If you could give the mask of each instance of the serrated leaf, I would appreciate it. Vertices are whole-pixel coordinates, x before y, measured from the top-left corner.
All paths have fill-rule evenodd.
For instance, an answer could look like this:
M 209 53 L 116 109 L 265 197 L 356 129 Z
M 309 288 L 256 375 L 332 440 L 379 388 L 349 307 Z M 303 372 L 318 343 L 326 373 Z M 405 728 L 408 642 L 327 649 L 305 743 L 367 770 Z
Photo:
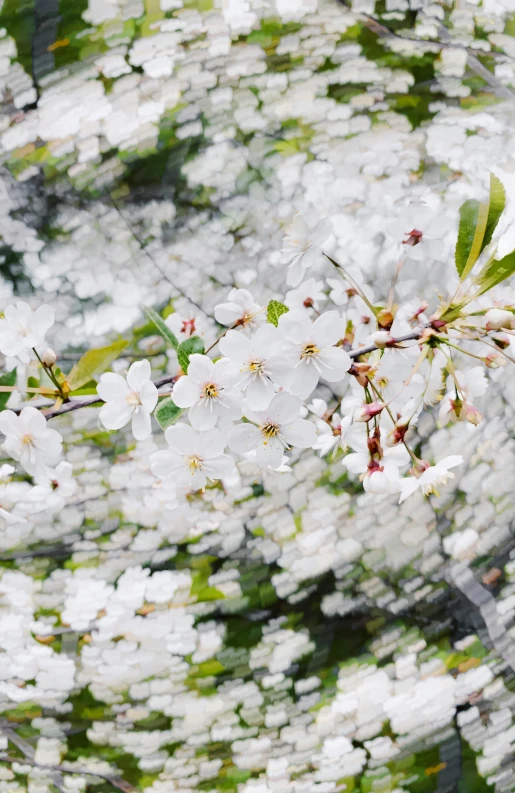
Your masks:
M 475 294 L 474 297 L 481 295 L 511 276 L 515 274 L 515 250 L 500 260 L 491 260 L 485 268 L 477 278 L 476 281 L 480 288 Z
M 4 374 L 0 376 L 0 385 L 8 387 L 16 385 L 16 368 L 9 372 Z M 0 392 L 0 411 L 4 410 L 10 397 L 12 392 Z
M 183 410 L 176 405 L 171 398 L 167 398 L 159 403 L 154 412 L 154 416 L 163 430 L 176 423 L 183 411 Z
M 162 337 L 177 351 L 179 347 L 179 341 L 175 335 L 168 327 L 163 319 L 155 310 L 149 307 L 144 307 L 144 311 L 147 317 L 156 327 Z
M 270 300 L 267 309 L 267 321 L 277 327 L 280 316 L 281 316 L 289 311 L 288 307 L 278 301 L 274 300 Z
M 194 354 L 204 354 L 204 344 L 201 338 L 197 336 L 193 336 L 181 343 L 177 351 L 178 362 L 184 372 L 187 373 L 188 369 L 190 356 Z
M 468 200 L 460 207 L 460 221 L 455 254 L 456 267 L 462 281 L 468 276 L 481 253 L 491 241 L 494 232 L 505 206 L 506 198 L 504 187 L 498 178 L 490 173 L 490 189 L 488 202 L 480 203 L 475 200 Z
M 126 340 L 120 340 L 108 346 L 87 351 L 73 367 L 67 378 L 68 385 L 71 391 L 75 391 L 105 371 L 113 361 L 117 358 L 128 343 Z

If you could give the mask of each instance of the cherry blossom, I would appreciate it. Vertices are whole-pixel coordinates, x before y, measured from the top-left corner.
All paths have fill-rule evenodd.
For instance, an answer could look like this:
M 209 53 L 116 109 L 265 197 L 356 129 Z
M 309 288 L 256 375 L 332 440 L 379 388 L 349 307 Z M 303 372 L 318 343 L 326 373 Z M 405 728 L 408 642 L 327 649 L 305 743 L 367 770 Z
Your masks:
M 324 245 L 332 234 L 333 230 L 330 220 L 325 218 L 317 222 L 314 226 L 310 226 L 306 220 L 301 214 L 296 214 L 293 219 L 291 225 L 287 228 L 281 251 L 281 262 L 288 265 L 287 284 L 293 287 L 297 287 L 303 279 L 306 270 L 319 260 Z
M 249 407 L 253 410 L 262 410 L 268 407 L 278 385 L 284 384 L 288 378 L 288 360 L 281 355 L 281 338 L 279 332 L 273 325 L 267 324 L 258 329 L 250 339 L 239 332 L 231 329 L 219 342 L 219 348 L 222 353 L 231 363 L 227 370 L 230 374 L 234 375 L 237 388 L 245 392 Z
M 222 433 L 216 428 L 202 432 L 198 432 L 187 424 L 179 423 L 165 430 L 165 438 L 169 446 L 169 450 L 156 452 L 150 456 L 150 467 L 153 474 L 160 479 L 172 479 L 178 485 L 185 486 L 193 490 L 199 490 L 205 487 L 208 479 L 215 480 L 223 478 L 232 474 L 234 467 L 234 462 L 228 455 L 224 454 L 225 442 Z
M 315 426 L 308 420 L 300 418 L 302 404 L 298 398 L 284 392 L 275 395 L 266 411 L 254 412 L 245 409 L 245 414 L 250 423 L 236 425 L 229 433 L 229 447 L 234 451 L 240 454 L 246 454 L 255 450 L 257 463 L 263 467 L 278 468 L 281 464 L 284 451 L 289 446 L 301 448 L 308 448 L 312 446 L 316 438 Z
M 44 472 L 44 466 L 53 463 L 59 456 L 62 450 L 62 437 L 59 432 L 48 427 L 46 419 L 40 411 L 33 407 L 27 406 L 22 409 L 19 416 L 11 410 L 5 410 L 0 413 L 0 431 L 6 436 L 2 447 L 12 458 L 18 461 L 29 474 L 36 474 Z
M 165 319 L 165 324 L 174 334 L 180 343 L 193 336 L 204 337 L 206 332 L 206 323 L 204 319 L 191 313 L 185 316 L 178 312 L 174 312 Z
M 15 305 L 8 305 L 4 311 L 4 318 L 0 319 L 0 350 L 4 355 L 16 357 L 23 363 L 28 363 L 30 359 L 30 350 L 43 344 L 45 335 L 54 322 L 55 313 L 53 307 L 48 305 L 39 306 L 35 311 L 26 303 L 18 300 Z
M 439 484 L 444 484 L 450 479 L 454 478 L 454 473 L 450 472 L 450 469 L 463 463 L 463 457 L 460 455 L 452 455 L 442 459 L 433 466 L 428 466 L 418 478 L 413 476 L 402 479 L 401 486 L 401 495 L 398 503 L 401 503 L 420 488 L 425 495 L 434 494 L 438 495 L 437 488 Z
M 326 296 L 323 290 L 324 286 L 323 281 L 316 281 L 313 277 L 304 281 L 295 289 L 288 291 L 285 298 L 285 305 L 292 309 L 308 310 L 312 308 L 318 311 L 320 304 L 325 301 Z
M 252 295 L 248 290 L 234 288 L 229 293 L 227 302 L 216 305 L 214 311 L 215 319 L 221 324 L 227 326 L 237 325 L 243 327 L 255 327 L 265 320 L 263 309 L 254 299 Z
M 448 220 L 444 214 L 435 211 L 423 201 L 412 201 L 406 207 L 402 207 L 399 218 L 386 224 L 385 230 L 399 245 L 399 253 L 415 261 L 440 260 L 444 250 L 444 239 L 450 228 Z
M 297 310 L 282 315 L 278 323 L 284 340 L 282 354 L 293 369 L 288 385 L 299 398 L 305 399 L 312 393 L 321 377 L 330 383 L 342 381 L 352 362 L 348 353 L 341 348 L 335 346 L 345 333 L 341 316 L 335 311 L 327 312 L 313 322 L 303 311 Z
M 100 412 L 100 419 L 106 428 L 110 430 L 116 430 L 121 428 L 131 421 L 133 436 L 138 440 L 143 440 L 151 434 L 151 414 L 158 401 L 157 389 L 150 379 L 151 375 L 151 367 L 148 359 L 131 364 L 126 378 L 111 372 L 103 374 L 97 387 L 97 392 L 105 403 Z
M 222 359 L 214 363 L 207 355 L 193 354 L 189 360 L 188 374 L 180 378 L 174 386 L 172 395 L 176 406 L 183 408 L 189 408 L 188 417 L 190 422 L 195 429 L 202 430 L 208 430 L 213 428 L 219 420 L 227 422 L 241 418 L 241 409 L 239 405 L 240 394 L 236 387 L 238 376 L 231 368 L 228 359 Z

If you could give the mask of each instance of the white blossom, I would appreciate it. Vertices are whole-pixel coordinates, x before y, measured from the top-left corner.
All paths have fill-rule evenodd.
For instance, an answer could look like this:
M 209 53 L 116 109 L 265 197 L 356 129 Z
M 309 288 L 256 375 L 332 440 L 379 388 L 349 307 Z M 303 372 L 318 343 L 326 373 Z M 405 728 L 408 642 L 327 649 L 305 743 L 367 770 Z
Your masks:
M 434 465 L 427 467 L 424 471 L 418 478 L 413 476 L 402 479 L 401 488 L 401 495 L 399 501 L 401 503 L 420 488 L 425 496 L 434 493 L 438 494 L 437 488 L 439 484 L 444 484 L 450 479 L 454 478 L 454 474 L 449 469 L 457 466 L 463 463 L 463 457 L 460 455 L 452 455 L 444 458 Z
M 214 310 L 215 318 L 220 324 L 227 326 L 239 325 L 245 327 L 255 327 L 265 320 L 263 313 L 263 308 L 256 302 L 251 294 L 248 290 L 234 288 L 229 293 L 227 302 L 216 305 Z
M 228 359 L 222 359 L 214 363 L 207 355 L 193 354 L 189 360 L 188 373 L 180 378 L 174 386 L 172 396 L 176 406 L 183 408 L 189 408 L 188 415 L 189 421 L 196 430 L 211 430 L 220 420 L 227 422 L 241 418 L 240 397 L 239 391 L 236 389 L 237 375 L 231 370 Z
M 0 350 L 4 355 L 16 357 L 24 363 L 28 363 L 30 359 L 30 350 L 43 344 L 45 335 L 53 324 L 55 315 L 53 307 L 46 305 L 39 306 L 34 312 L 26 302 L 19 301 L 14 305 L 7 306 L 4 311 L 4 318 L 0 318 Z
M 176 484 L 185 486 L 195 490 L 204 489 L 207 479 L 215 480 L 230 476 L 234 467 L 234 462 L 228 455 L 224 454 L 225 442 L 222 433 L 216 428 L 202 432 L 198 432 L 186 424 L 179 423 L 165 430 L 165 437 L 170 449 L 163 451 L 158 451 L 150 456 L 150 467 L 154 475 L 161 479 L 167 479 L 172 478 Z
M 120 429 L 132 420 L 132 430 L 134 437 L 138 440 L 143 440 L 151 434 L 151 414 L 158 401 L 157 389 L 151 380 L 151 367 L 148 359 L 131 364 L 126 378 L 112 372 L 103 374 L 97 387 L 97 392 L 105 403 L 100 412 L 100 419 L 106 428 L 110 430 Z
M 281 262 L 288 265 L 287 281 L 288 285 L 295 287 L 299 285 L 303 279 L 306 270 L 319 260 L 324 245 L 332 234 L 333 230 L 330 220 L 326 218 L 317 222 L 314 226 L 310 227 L 306 219 L 299 212 L 293 219 L 291 225 L 287 228 L 281 251 Z
M 37 474 L 43 472 L 45 465 L 53 463 L 62 451 L 62 436 L 56 430 L 48 428 L 46 419 L 40 411 L 33 407 L 28 406 L 23 408 L 19 416 L 11 410 L 5 410 L 0 413 L 0 431 L 6 436 L 2 447 L 12 458 L 18 461 L 29 474 Z

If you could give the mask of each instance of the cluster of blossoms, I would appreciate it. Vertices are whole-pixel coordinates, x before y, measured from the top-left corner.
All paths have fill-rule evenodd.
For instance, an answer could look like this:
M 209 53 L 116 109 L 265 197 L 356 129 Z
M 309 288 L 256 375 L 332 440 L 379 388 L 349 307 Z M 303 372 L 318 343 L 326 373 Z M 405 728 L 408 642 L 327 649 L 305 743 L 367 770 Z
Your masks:
M 506 351 L 515 322 L 513 305 L 485 306 L 477 296 L 466 292 L 429 312 L 428 301 L 395 303 L 395 280 L 386 306 L 376 305 L 330 254 L 334 247 L 333 224 L 327 218 L 314 224 L 297 215 L 286 233 L 280 257 L 291 289 L 282 303 L 273 300 L 264 308 L 248 290 L 233 288 L 226 302 L 215 306 L 215 320 L 225 328 L 206 351 L 200 321 L 173 314 L 165 321 L 156 315 L 156 327 L 176 351 L 179 365 L 177 375 L 164 381 L 173 383 L 171 394 L 161 394 L 152 379 L 149 360 L 133 362 L 126 374 L 104 372 L 95 390 L 103 406 L 98 417 L 107 430 L 118 430 L 130 422 L 135 439 L 142 442 L 152 433 L 151 416 L 155 410 L 169 449 L 150 454 L 150 471 L 184 493 L 203 490 L 209 481 L 233 482 L 237 466 L 255 467 L 267 475 L 288 470 L 289 453 L 311 448 L 323 455 L 339 453 L 346 472 L 362 479 L 364 489 L 371 494 L 398 493 L 400 503 L 419 489 L 427 496 L 455 475 L 451 470 L 463 461 L 455 454 L 432 464 L 416 456 L 409 442 L 422 409 L 440 400 L 439 422 L 466 421 L 472 428 L 482 420 L 474 399 L 483 395 L 488 385 L 483 369 L 500 367 L 509 357 Z M 54 415 L 82 405 L 63 373 L 55 367 L 56 355 L 44 346 L 44 337 L 53 322 L 53 310 L 44 306 L 34 311 L 24 302 L 8 307 L 0 324 L 0 351 L 25 365 L 34 351 L 55 391 Z M 62 453 L 61 434 L 49 428 L 41 404 L 0 413 L 0 431 L 6 436 L 2 447 L 30 475 L 55 487 L 57 480 L 52 468 Z M 406 262 L 420 264 L 438 242 L 430 210 L 422 204 L 407 207 L 405 225 L 390 229 L 400 255 L 397 273 Z M 321 313 L 317 306 L 326 300 L 322 282 L 303 278 L 310 267 L 323 259 L 341 275 L 341 280 L 328 279 L 333 304 L 347 307 L 343 314 L 333 309 Z M 489 287 L 498 283 L 514 271 L 508 256 L 499 263 L 499 277 L 493 250 L 487 262 Z M 451 354 L 482 360 L 482 365 L 459 371 Z M 332 405 L 314 395 L 319 385 L 331 395 Z M 477 343 L 491 347 L 485 356 L 470 349 Z

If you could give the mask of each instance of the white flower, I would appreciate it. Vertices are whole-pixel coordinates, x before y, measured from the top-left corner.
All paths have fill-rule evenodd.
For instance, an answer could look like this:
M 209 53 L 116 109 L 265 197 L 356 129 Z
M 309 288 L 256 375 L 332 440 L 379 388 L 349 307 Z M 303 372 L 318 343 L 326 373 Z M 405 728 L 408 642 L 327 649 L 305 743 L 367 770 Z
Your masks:
M 174 483 L 188 487 L 194 490 L 204 489 L 207 479 L 216 480 L 231 475 L 234 468 L 234 462 L 228 455 L 224 454 L 225 442 L 222 434 L 217 428 L 202 432 L 198 432 L 188 425 L 179 423 L 165 430 L 165 437 L 170 448 L 166 451 L 158 451 L 150 456 L 150 469 L 155 476 L 161 479 L 167 479 L 173 476 Z
M 77 483 L 73 477 L 73 467 L 69 462 L 63 461 L 54 469 L 50 468 L 45 468 L 45 476 L 39 476 L 37 480 L 39 485 L 48 486 L 49 480 L 53 490 L 58 492 L 61 497 L 65 498 L 71 496 L 75 491 L 77 487 Z
M 511 312 L 505 309 L 496 308 L 492 308 L 487 311 L 485 316 L 487 321 L 486 326 L 487 330 L 499 330 L 503 328 L 510 329 L 515 325 L 515 315 Z
M 30 362 L 30 349 L 42 344 L 46 333 L 53 324 L 55 315 L 53 307 L 46 305 L 41 306 L 34 312 L 26 302 L 19 301 L 14 305 L 6 306 L 4 313 L 4 318 L 0 320 L 0 350 L 4 355 L 16 357 L 24 363 Z
M 228 295 L 228 302 L 219 304 L 215 306 L 214 311 L 215 319 L 221 324 L 227 326 L 237 325 L 245 327 L 255 327 L 265 320 L 262 307 L 257 304 L 249 291 L 244 289 L 233 288 Z
M 334 412 L 329 421 L 325 421 L 321 418 L 316 419 L 315 423 L 317 430 L 317 437 L 316 441 L 313 445 L 313 449 L 318 450 L 321 457 L 336 449 L 340 446 L 344 451 L 347 447 L 346 435 L 352 424 L 352 416 L 341 418 L 339 414 Z
M 239 332 L 231 329 L 219 342 L 219 348 L 221 352 L 232 364 L 228 368 L 228 372 L 235 375 L 235 381 L 239 389 L 246 392 L 247 401 L 252 410 L 264 410 L 269 404 L 276 390 L 275 384 L 281 385 L 286 382 L 288 371 L 288 361 L 281 356 L 281 338 L 277 328 L 270 324 L 266 324 L 257 330 L 250 339 Z
M 101 408 L 99 416 L 105 427 L 110 430 L 120 429 L 132 419 L 132 430 L 134 437 L 138 440 L 143 440 L 151 434 L 151 420 L 150 416 L 158 401 L 157 389 L 150 379 L 151 375 L 151 367 L 148 359 L 131 364 L 126 378 L 111 372 L 103 374 L 97 387 L 97 392 L 106 404 Z
M 310 448 L 316 440 L 316 431 L 314 426 L 310 421 L 299 418 L 302 406 L 299 399 L 282 391 L 275 395 L 266 411 L 255 413 L 246 410 L 245 414 L 253 423 L 240 424 L 233 428 L 229 434 L 229 447 L 234 451 L 240 454 L 246 454 L 256 450 L 256 462 L 263 467 L 278 468 L 281 464 L 284 451 L 288 446 L 303 448 Z
M 387 494 L 399 492 L 402 482 L 397 465 L 391 461 L 382 460 L 378 467 L 367 470 L 363 482 L 364 489 L 367 493 L 379 495 L 380 494 Z
M 172 398 L 177 406 L 183 408 L 190 408 L 188 415 L 189 421 L 195 429 L 202 430 L 212 429 L 220 419 L 228 421 L 242 417 L 239 402 L 241 395 L 234 388 L 236 377 L 230 370 L 228 359 L 222 359 L 214 363 L 207 355 L 193 354 L 189 360 L 188 373 L 179 379 L 173 389 Z
M 295 287 L 299 285 L 303 279 L 305 270 L 311 266 L 319 259 L 323 246 L 333 232 L 332 222 L 326 218 L 319 221 L 311 228 L 301 214 L 296 214 L 291 224 L 286 230 L 286 234 L 283 240 L 283 246 L 281 250 L 281 262 L 289 265 L 287 277 L 287 285 Z
M 452 455 L 443 459 L 435 465 L 429 467 L 417 478 L 413 476 L 402 479 L 401 486 L 401 495 L 399 501 L 401 503 L 420 488 L 425 495 L 433 493 L 438 494 L 437 485 L 446 483 L 448 479 L 454 478 L 454 474 L 449 472 L 449 469 L 461 464 L 463 461 L 462 455 Z
M 459 400 L 457 400 L 455 382 L 452 376 L 448 376 L 446 385 L 448 390 L 441 402 L 438 417 L 440 425 L 450 420 L 467 421 L 472 424 L 478 424 L 481 420 L 481 415 L 471 400 L 483 396 L 488 388 L 489 382 L 484 373 L 483 367 L 475 366 L 465 371 L 455 370 L 455 376 L 459 386 Z
M 62 450 L 62 437 L 58 431 L 48 428 L 46 418 L 36 409 L 30 406 L 24 408 L 18 417 L 11 409 L 0 412 L 0 430 L 6 437 L 3 447 L 9 455 L 20 463 L 30 475 L 42 472 L 46 464 L 51 464 L 60 454 Z
M 352 363 L 350 356 L 343 349 L 334 346 L 342 337 L 344 333 L 343 321 L 336 311 L 327 312 L 312 322 L 304 311 L 292 311 L 280 316 L 279 327 L 284 339 L 284 346 L 282 354 L 288 361 L 293 371 L 288 383 L 292 391 L 303 400 L 313 392 L 321 376 L 329 382 L 337 382 L 342 380 Z
M 320 302 L 326 299 L 323 289 L 324 285 L 322 281 L 317 281 L 313 278 L 306 280 L 295 289 L 288 291 L 285 298 L 285 305 L 292 309 L 308 310 L 310 307 L 318 310 Z
M 174 312 L 165 319 L 165 324 L 174 334 L 180 343 L 188 339 L 193 336 L 204 337 L 206 332 L 205 321 L 191 314 L 187 317 L 182 316 L 179 312 Z
M 13 514 L 6 510 L 0 506 L 0 518 L 4 520 L 8 525 L 12 525 L 16 523 L 26 523 L 27 521 L 26 519 L 18 515 Z
M 440 259 L 444 250 L 443 240 L 449 229 L 448 220 L 444 213 L 437 213 L 426 204 L 421 202 L 411 202 L 406 207 L 401 209 L 399 218 L 387 224 L 385 230 L 395 241 L 402 245 L 402 251 L 406 257 L 419 261 L 426 261 L 430 259 Z

